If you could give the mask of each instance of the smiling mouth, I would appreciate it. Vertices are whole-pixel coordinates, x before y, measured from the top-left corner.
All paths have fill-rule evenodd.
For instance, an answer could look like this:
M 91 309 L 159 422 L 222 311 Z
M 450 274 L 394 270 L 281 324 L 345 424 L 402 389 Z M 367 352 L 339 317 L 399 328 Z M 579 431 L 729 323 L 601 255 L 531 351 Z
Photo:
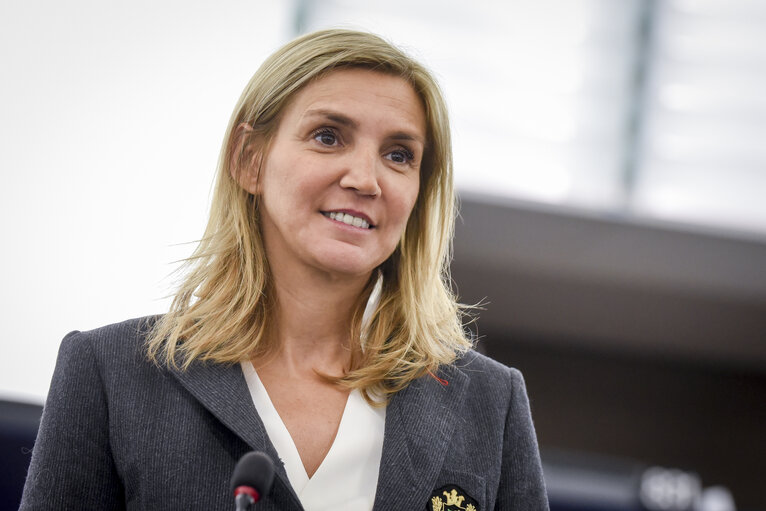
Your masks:
M 375 226 L 371 226 L 365 219 L 351 215 L 347 213 L 339 212 L 321 212 L 324 216 L 336 221 L 352 226 L 367 229 L 371 229 Z

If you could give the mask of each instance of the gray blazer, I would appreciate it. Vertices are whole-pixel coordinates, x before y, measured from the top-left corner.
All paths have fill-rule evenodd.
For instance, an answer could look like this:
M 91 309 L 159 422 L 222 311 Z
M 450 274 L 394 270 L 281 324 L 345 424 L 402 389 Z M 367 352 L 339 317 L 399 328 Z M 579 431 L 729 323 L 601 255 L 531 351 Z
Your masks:
M 256 506 L 261 510 L 302 510 L 301 506 L 254 407 L 240 366 L 196 362 L 185 372 L 161 369 L 146 361 L 143 346 L 148 320 L 131 320 L 87 332 L 72 332 L 63 339 L 25 487 L 21 510 L 150 510 L 175 509 L 228 510 L 235 508 L 229 490 L 230 477 L 237 460 L 249 450 L 266 452 L 275 462 L 277 473 L 271 493 Z M 548 510 L 548 506 L 535 434 L 521 374 L 472 351 L 451 366 L 442 368 L 437 375 L 448 382 L 446 386 L 428 375 L 414 382 L 390 401 L 387 409 L 384 443 L 374 510 L 423 510 L 445 486 L 455 485 L 478 510 Z

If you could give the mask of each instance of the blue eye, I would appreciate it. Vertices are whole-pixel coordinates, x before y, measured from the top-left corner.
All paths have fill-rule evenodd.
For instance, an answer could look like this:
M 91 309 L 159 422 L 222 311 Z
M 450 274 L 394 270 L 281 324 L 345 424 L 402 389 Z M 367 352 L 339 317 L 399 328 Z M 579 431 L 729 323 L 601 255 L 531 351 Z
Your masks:
M 335 145 L 338 141 L 338 137 L 334 131 L 328 128 L 323 128 L 313 133 L 313 138 L 320 143 L 327 146 L 331 146 Z
M 396 163 L 408 163 L 414 160 L 414 156 L 412 152 L 403 148 L 392 151 L 386 155 L 387 158 Z

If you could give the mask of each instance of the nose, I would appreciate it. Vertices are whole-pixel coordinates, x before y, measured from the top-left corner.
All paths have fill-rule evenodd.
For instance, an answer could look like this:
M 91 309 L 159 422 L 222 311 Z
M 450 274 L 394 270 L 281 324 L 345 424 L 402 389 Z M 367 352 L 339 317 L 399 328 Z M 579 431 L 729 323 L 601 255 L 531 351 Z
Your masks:
M 350 156 L 346 161 L 344 170 L 340 180 L 341 187 L 352 190 L 361 195 L 370 196 L 374 197 L 380 195 L 381 191 L 378 180 L 377 171 L 378 161 L 380 157 L 376 150 L 372 150 L 368 148 L 360 147 L 351 152 Z

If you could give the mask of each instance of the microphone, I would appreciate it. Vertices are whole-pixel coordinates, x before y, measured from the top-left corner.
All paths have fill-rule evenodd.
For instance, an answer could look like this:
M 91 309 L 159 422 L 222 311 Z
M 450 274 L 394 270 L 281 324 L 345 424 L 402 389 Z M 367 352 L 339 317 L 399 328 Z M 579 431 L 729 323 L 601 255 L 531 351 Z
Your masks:
M 262 452 L 249 452 L 238 461 L 233 472 L 231 482 L 231 490 L 235 497 L 236 511 L 247 511 L 265 495 L 269 493 L 274 479 L 274 466 L 271 458 Z

